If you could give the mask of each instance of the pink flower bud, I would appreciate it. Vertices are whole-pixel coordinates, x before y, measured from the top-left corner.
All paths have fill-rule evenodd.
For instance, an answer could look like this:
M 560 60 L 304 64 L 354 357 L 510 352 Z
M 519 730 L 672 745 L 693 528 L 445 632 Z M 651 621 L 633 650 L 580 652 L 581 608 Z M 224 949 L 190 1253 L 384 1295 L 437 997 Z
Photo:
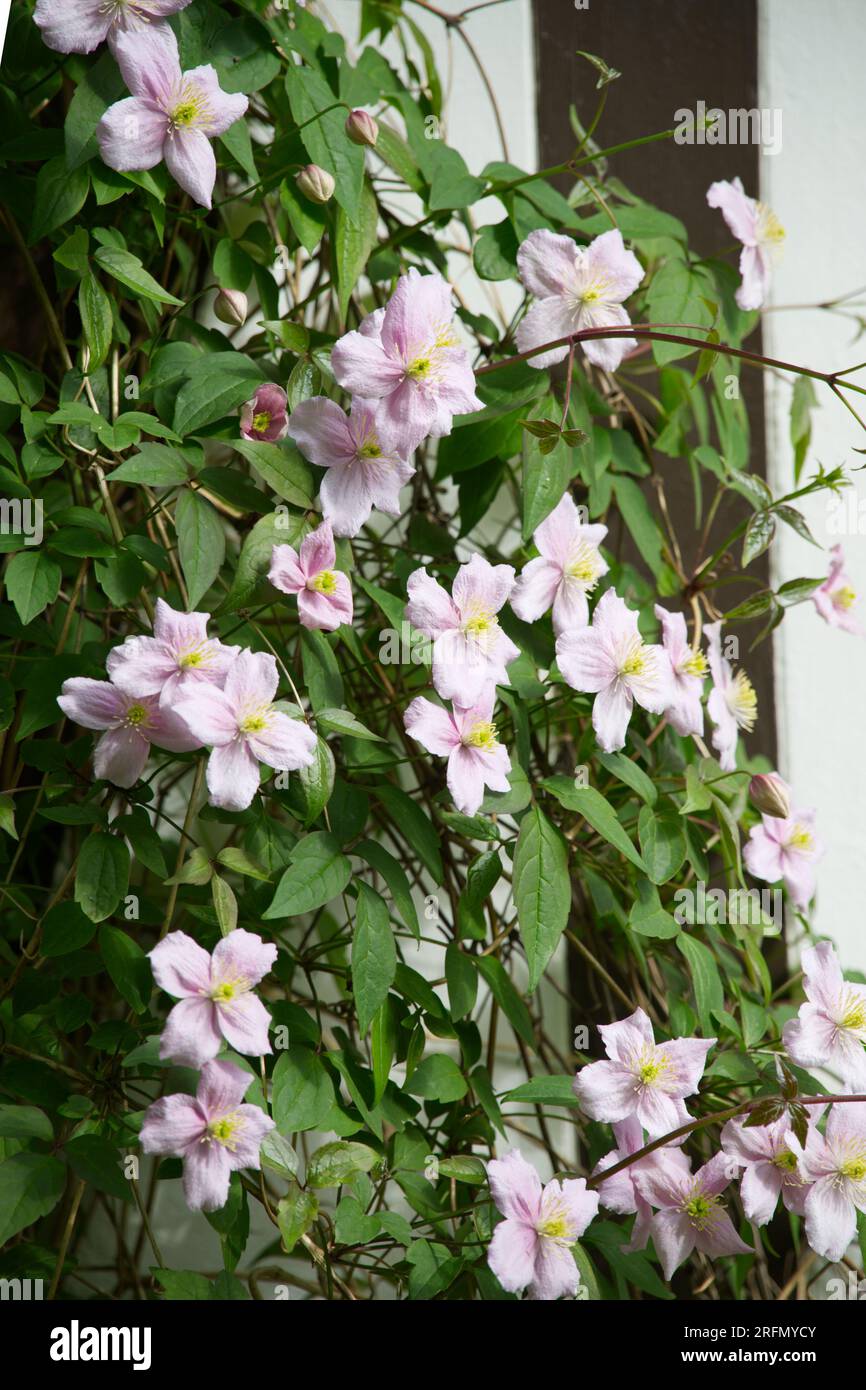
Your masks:
M 368 113 L 362 109 L 355 109 L 350 112 L 345 124 L 345 130 L 348 137 L 355 145 L 375 147 L 377 143 L 379 129 L 377 121 Z
M 749 794 L 754 806 L 764 814 L 777 818 L 787 819 L 790 814 L 790 800 L 788 786 L 777 773 L 755 775 L 749 783 Z
M 245 323 L 248 313 L 248 303 L 247 296 L 241 291 L 229 289 L 220 289 L 214 301 L 214 314 L 221 322 L 234 327 L 240 327 Z
M 314 164 L 310 164 L 301 170 L 297 178 L 297 186 L 304 195 L 312 201 L 321 204 L 327 203 L 331 198 L 335 189 L 335 179 L 329 172 Z

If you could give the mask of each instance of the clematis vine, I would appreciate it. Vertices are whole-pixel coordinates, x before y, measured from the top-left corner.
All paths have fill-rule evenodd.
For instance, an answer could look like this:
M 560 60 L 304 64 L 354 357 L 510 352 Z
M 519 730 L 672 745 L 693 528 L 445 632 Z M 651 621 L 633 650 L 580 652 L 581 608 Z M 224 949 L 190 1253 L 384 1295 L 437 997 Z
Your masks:
M 371 404 L 378 401 L 377 417 L 391 432 L 391 445 L 400 457 L 406 457 L 427 435 L 440 436 L 450 433 L 454 416 L 479 410 L 483 405 L 475 393 L 475 379 L 467 351 L 460 345 L 452 324 L 453 310 L 449 285 L 439 274 L 420 275 L 413 266 L 400 280 L 385 310 L 370 317 L 360 329 L 344 335 L 333 347 L 330 364 L 341 387 Z
M 585 627 L 589 618 L 587 597 L 608 567 L 599 550 L 608 528 L 603 525 L 585 524 L 571 495 L 565 494 L 555 508 L 533 533 L 533 541 L 540 555 L 529 561 L 518 578 L 510 601 L 513 610 L 523 621 L 534 622 L 552 607 L 554 631 L 559 635 L 571 628 Z
M 760 824 L 752 828 L 743 851 L 743 858 L 747 868 L 754 877 L 773 883 L 781 879 L 797 908 L 805 909 L 814 895 L 816 882 L 816 866 L 823 854 L 823 846 L 814 833 L 815 812 L 811 810 L 792 810 L 787 818 L 764 814 Z
M 459 568 L 450 595 L 423 567 L 411 573 L 407 582 L 408 600 L 405 614 L 415 628 L 433 640 L 432 674 L 434 687 L 441 697 L 470 708 L 478 702 L 487 686 L 507 683 L 507 665 L 519 655 L 519 650 L 500 627 L 497 615 L 509 597 L 514 586 L 514 569 L 506 564 L 494 566 L 477 554 Z
M 192 938 L 179 930 L 170 933 L 148 954 L 156 985 L 180 1001 L 169 1013 L 160 1042 L 160 1057 L 197 1068 L 216 1057 L 224 1041 L 239 1053 L 258 1056 L 270 1053 L 268 1011 L 252 990 L 271 969 L 277 956 L 277 945 L 264 942 L 258 935 L 237 927 L 217 943 L 211 955 Z
M 156 599 L 153 636 L 131 636 L 110 652 L 106 664 L 112 683 L 130 695 L 159 695 L 161 709 L 170 708 L 177 699 L 188 693 L 195 684 L 202 681 L 221 685 L 230 666 L 240 651 L 239 647 L 226 645 L 207 635 L 208 613 L 179 613 L 160 598 Z
M 576 1075 L 573 1088 L 581 1104 L 592 1119 L 616 1124 L 634 1116 L 653 1138 L 661 1136 L 688 1122 L 690 1117 L 683 1100 L 697 1092 L 708 1052 L 717 1039 L 680 1038 L 656 1044 L 651 1020 L 643 1009 L 639 1008 L 625 1020 L 599 1026 L 608 1059 L 587 1064 Z
M 352 624 L 353 602 L 350 580 L 346 574 L 336 569 L 336 552 L 331 524 L 327 519 L 317 529 L 306 536 L 297 551 L 291 546 L 284 544 L 274 546 L 268 576 L 271 583 L 282 592 L 297 596 L 300 622 L 309 629 L 334 630 L 343 624 Z
M 163 21 L 169 16 L 184 9 L 192 0 L 37 0 L 33 18 L 40 29 L 45 43 L 53 50 L 65 53 L 90 53 L 106 40 L 115 53 L 119 35 L 150 32 L 157 41 L 172 33 Z
M 99 122 L 96 132 L 102 158 L 107 166 L 119 172 L 150 169 L 164 161 L 179 186 L 202 206 L 210 210 L 217 166 L 210 141 L 226 132 L 247 110 L 247 96 L 227 93 L 221 89 L 215 69 L 207 64 L 182 73 L 176 40 L 171 29 L 156 35 L 149 26 L 137 32 L 117 34 L 114 50 L 125 82 L 132 95 L 110 106 Z
M 670 664 L 671 686 L 671 702 L 665 711 L 670 725 L 681 736 L 702 735 L 704 724 L 702 694 L 708 669 L 706 659 L 701 651 L 689 645 L 685 616 L 681 613 L 673 613 L 659 605 L 655 605 L 654 612 L 662 627 L 662 646 Z
M 57 703 L 69 719 L 88 729 L 104 731 L 94 750 L 93 763 L 94 775 L 124 788 L 132 787 L 141 776 L 152 745 L 173 752 L 187 752 L 201 747 L 201 739 L 194 735 L 172 710 L 161 708 L 157 695 L 140 695 L 127 692 L 112 682 L 73 676 L 65 681 Z
M 321 485 L 321 503 L 324 516 L 338 536 L 357 536 L 375 508 L 393 516 L 400 516 L 399 490 L 414 476 L 415 469 L 398 452 L 396 435 L 392 427 L 362 402 L 354 402 L 350 416 L 328 398 L 319 396 L 301 402 L 292 413 L 287 432 L 311 462 L 327 470 Z
M 644 1170 L 636 1174 L 635 1183 L 645 1200 L 657 1209 L 650 1223 L 650 1235 L 662 1265 L 665 1278 L 669 1279 L 695 1248 L 711 1258 L 729 1255 L 753 1253 L 752 1248 L 739 1237 L 719 1196 L 731 1181 L 731 1161 L 725 1153 L 718 1152 L 694 1174 L 673 1168 Z
M 835 950 L 827 941 L 804 950 L 801 958 L 807 1002 L 801 1005 L 797 1018 L 785 1023 L 783 1030 L 784 1047 L 793 1061 L 803 1068 L 825 1067 L 840 1077 L 844 1083 L 860 1091 L 866 1091 L 866 986 L 845 981 Z
M 660 714 L 670 705 L 672 683 L 668 659 L 662 647 L 644 644 L 638 630 L 638 613 L 628 609 L 624 601 L 611 588 L 603 594 L 595 609 L 591 626 L 566 632 L 558 637 L 556 645 L 557 663 L 565 681 L 576 690 L 595 694 L 591 721 L 599 744 L 605 752 L 613 752 L 623 747 L 635 701 L 650 712 Z
M 722 1131 L 722 1149 L 729 1159 L 742 1170 L 740 1178 L 740 1194 L 747 1219 L 760 1226 L 767 1225 L 776 1210 L 780 1194 L 787 1210 L 802 1216 L 810 1184 L 803 1172 L 797 1154 L 789 1145 L 790 1120 L 786 1114 L 768 1125 L 747 1126 L 742 1119 L 736 1118 L 727 1122 Z M 820 1143 L 816 1123 L 821 1111 L 810 1118 L 805 1150 L 812 1154 Z
M 846 570 L 844 557 L 841 545 L 832 546 L 830 570 L 824 582 L 811 596 L 817 610 L 828 624 L 855 635 L 863 636 L 863 629 L 852 611 L 857 603 L 857 596 Z
M 743 247 L 740 258 L 741 284 L 736 293 L 736 303 L 744 311 L 759 309 L 765 302 L 769 291 L 772 268 L 781 255 L 785 233 L 778 219 L 769 207 L 746 195 L 741 179 L 737 177 L 732 181 L 714 182 L 707 191 L 707 202 L 710 207 L 721 211 L 727 226 Z
M 733 771 L 736 767 L 736 750 L 739 730 L 751 732 L 757 720 L 757 697 L 750 680 L 742 668 L 735 672 L 721 650 L 721 621 L 706 625 L 705 631 L 708 639 L 708 656 L 713 685 L 707 704 L 708 713 L 715 726 L 712 736 L 712 743 L 718 754 L 721 768 L 725 771 Z
M 787 1142 L 797 1156 L 802 1171 L 811 1185 L 804 1202 L 807 1241 L 816 1254 L 834 1262 L 842 1260 L 857 1234 L 857 1212 L 866 1213 L 866 1103 L 836 1103 L 832 1105 L 823 1138 L 817 1134 L 811 1146 L 802 1147 L 794 1132 L 789 1132 Z
M 253 398 L 240 409 L 240 432 L 244 438 L 255 441 L 274 442 L 286 436 L 288 427 L 287 396 L 285 390 L 274 383 L 265 383 L 257 388 Z
M 256 1105 L 241 1102 L 254 1077 L 229 1061 L 208 1061 L 202 1069 L 195 1097 L 179 1093 L 163 1097 L 149 1106 L 139 1135 L 144 1153 L 176 1156 L 183 1159 L 183 1191 L 190 1210 L 214 1211 L 225 1205 L 228 1197 L 231 1172 L 246 1169 L 259 1170 L 261 1141 L 274 1127 L 274 1121 Z
M 667 1145 L 636 1161 L 611 1177 L 600 1182 L 598 1188 L 600 1205 L 622 1215 L 637 1213 L 629 1242 L 622 1247 L 625 1254 L 645 1249 L 649 1238 L 653 1209 L 642 1195 L 635 1181 L 635 1173 L 665 1169 L 669 1164 L 684 1173 L 690 1173 L 690 1160 L 678 1147 Z M 594 1176 L 599 1176 L 605 1171 L 645 1147 L 643 1129 L 635 1115 L 612 1125 L 617 1147 L 601 1158 L 593 1170 Z
M 447 785 L 457 810 L 466 815 L 475 815 L 482 803 L 485 786 L 496 792 L 509 791 L 508 775 L 511 765 L 507 749 L 498 741 L 496 725 L 492 721 L 496 687 L 489 685 L 476 704 L 468 708 L 456 706 L 449 712 L 424 697 L 415 697 L 404 713 L 404 724 L 407 732 L 433 754 L 448 757 Z
M 621 304 L 636 291 L 645 274 L 634 253 L 626 250 L 620 231 L 613 229 L 597 237 L 585 248 L 579 248 L 571 238 L 540 228 L 530 233 L 518 249 L 517 260 L 521 282 L 538 300 L 518 326 L 516 337 L 518 350 L 523 353 L 585 329 L 628 326 L 631 320 Z M 581 345 L 589 361 L 606 371 L 616 371 L 626 353 L 638 346 L 635 339 L 623 336 L 585 340 Z M 570 351 L 567 343 L 528 358 L 529 366 L 543 369 L 565 359 Z
M 207 784 L 211 805 L 238 812 L 250 805 L 260 785 L 259 763 L 280 771 L 296 770 L 313 762 L 317 736 L 302 719 L 294 719 L 274 706 L 278 682 L 277 663 L 271 654 L 243 650 L 229 668 L 223 689 L 201 683 L 175 705 L 175 712 L 198 741 L 213 748 L 207 763 Z
M 528 1288 L 531 1299 L 550 1300 L 577 1294 L 580 1280 L 571 1248 L 584 1232 L 597 1213 L 600 1198 L 595 1192 L 587 1191 L 585 1179 L 553 1180 L 542 1187 L 538 1173 L 515 1148 L 502 1159 L 492 1160 L 487 1167 L 490 1190 L 496 1205 L 506 1219 L 495 1227 L 488 1251 L 488 1264 L 506 1292 L 518 1293 Z

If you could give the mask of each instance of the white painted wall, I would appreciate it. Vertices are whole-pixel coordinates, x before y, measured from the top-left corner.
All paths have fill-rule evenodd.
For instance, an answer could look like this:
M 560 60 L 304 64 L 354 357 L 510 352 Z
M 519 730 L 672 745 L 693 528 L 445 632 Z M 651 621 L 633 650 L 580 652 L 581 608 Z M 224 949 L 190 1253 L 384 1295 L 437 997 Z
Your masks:
M 787 232 L 784 257 L 773 284 L 773 306 L 823 302 L 866 285 L 866 180 L 866 129 L 862 117 L 862 66 L 866 45 L 866 5 L 860 0 L 760 0 L 760 106 L 782 110 L 782 150 L 774 156 L 762 155 L 760 197 L 775 210 Z M 866 677 L 866 640 L 826 627 L 810 602 L 789 612 L 775 636 L 780 771 L 791 781 L 800 805 L 814 805 L 827 851 L 819 872 L 816 926 L 838 944 L 844 967 L 866 971 L 862 882 L 866 842 L 866 740 L 862 734 Z M 840 369 L 866 359 L 866 339 L 855 340 L 856 324 L 819 310 L 775 310 L 764 317 L 765 350 L 769 355 L 825 370 Z M 852 449 L 866 447 L 866 435 L 829 390 L 817 385 L 820 406 L 815 416 L 809 462 L 858 467 L 864 462 Z M 769 478 L 776 495 L 792 487 L 793 467 L 788 431 L 791 379 L 766 377 Z M 816 539 L 827 547 L 841 540 L 856 591 L 866 593 L 866 479 L 854 473 L 856 498 L 864 515 L 862 534 L 833 535 L 824 496 L 808 500 L 803 508 Z M 774 581 L 826 573 L 827 557 L 785 527 L 771 552 Z M 866 371 L 853 378 L 866 385 Z

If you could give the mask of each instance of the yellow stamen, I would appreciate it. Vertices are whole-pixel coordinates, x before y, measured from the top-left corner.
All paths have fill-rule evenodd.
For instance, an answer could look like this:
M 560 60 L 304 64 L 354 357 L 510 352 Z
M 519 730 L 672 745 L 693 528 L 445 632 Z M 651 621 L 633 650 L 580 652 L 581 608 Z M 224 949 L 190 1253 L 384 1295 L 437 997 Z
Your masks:
M 240 722 L 239 727 L 240 732 L 244 734 L 253 734 L 263 732 L 268 726 L 268 722 L 266 711 L 262 710 L 251 714 L 247 716 Z
M 371 437 L 361 446 L 358 452 L 360 458 L 365 459 L 379 458 L 383 454 L 376 437 Z
M 786 1172 L 791 1173 L 796 1173 L 798 1161 L 796 1155 L 789 1150 L 785 1149 L 776 1154 L 772 1160 L 773 1165 Z
M 482 721 L 474 725 L 472 729 L 463 741 L 465 745 L 493 752 L 497 745 L 497 729 L 495 723 Z
M 429 357 L 418 357 L 406 367 L 406 375 L 410 378 L 417 381 L 423 380 L 430 375 L 431 367 L 431 362 Z
M 799 823 L 796 823 L 793 830 L 786 843 L 787 847 L 802 851 L 809 851 L 812 847 L 813 841 L 812 836 L 808 829 Z
M 255 432 L 263 433 L 267 431 L 271 423 L 271 413 L 267 411 L 262 411 L 255 415 L 252 422 L 252 427 Z
M 333 571 L 327 570 L 323 570 L 310 581 L 309 587 L 315 591 L 323 594 L 327 596 L 331 596 L 336 592 L 337 586 L 337 581 L 336 576 Z
M 757 719 L 757 697 L 751 682 L 743 670 L 739 670 L 733 677 L 727 696 L 728 706 L 739 727 L 749 732 L 753 729 Z
M 841 1027 L 855 1031 L 861 1030 L 866 1031 L 866 1001 L 847 989 L 842 998 L 842 1015 L 840 1023 Z
M 540 1222 L 536 1228 L 539 1235 L 556 1240 L 565 1240 L 569 1235 L 569 1224 L 567 1218 L 561 1214 L 555 1214 Z
M 238 1131 L 243 1128 L 243 1119 L 235 1112 L 217 1117 L 208 1124 L 206 1137 L 214 1140 L 222 1146 L 231 1150 L 236 1148 Z
M 786 233 L 777 215 L 765 204 L 758 202 L 757 207 L 758 214 L 757 225 L 757 238 L 759 242 L 770 243 L 778 248 L 785 239 Z
M 703 653 L 699 651 L 693 651 L 681 664 L 679 668 L 680 673 L 704 679 L 706 677 L 708 669 L 707 661 Z
M 129 706 L 126 712 L 126 723 L 133 727 L 139 727 L 147 722 L 148 718 L 148 710 L 146 706 L 139 704 L 134 704 Z
M 844 611 L 850 610 L 856 601 L 857 595 L 855 591 L 848 585 L 844 585 L 831 593 L 831 601 L 835 607 Z
M 595 587 L 603 570 L 603 562 L 597 549 L 585 541 L 580 541 L 565 572 L 567 576 L 578 581 L 585 591 L 589 591 Z
M 649 664 L 649 657 L 647 649 L 640 638 L 635 638 L 629 647 L 624 660 L 620 667 L 619 672 L 620 677 L 632 677 L 646 674 Z

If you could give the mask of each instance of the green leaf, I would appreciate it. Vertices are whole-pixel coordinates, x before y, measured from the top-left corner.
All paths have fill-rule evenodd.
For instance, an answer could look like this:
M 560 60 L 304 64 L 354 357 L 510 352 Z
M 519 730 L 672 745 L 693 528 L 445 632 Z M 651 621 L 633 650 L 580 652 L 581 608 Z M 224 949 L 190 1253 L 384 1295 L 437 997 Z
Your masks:
M 27 1105 L 11 1105 L 1 1104 L 0 1109 L 0 1138 L 13 1138 L 25 1140 L 36 1140 L 51 1143 L 54 1137 L 52 1124 L 47 1115 L 39 1108 Z
M 756 558 L 765 551 L 771 542 L 775 533 L 775 517 L 771 511 L 757 511 L 750 519 L 744 537 L 742 553 L 742 566 L 746 567 Z
M 298 785 L 303 803 L 301 818 L 305 827 L 314 823 L 318 818 L 329 801 L 334 789 L 335 773 L 335 763 L 333 754 L 327 744 L 321 737 L 317 737 L 313 760 L 310 764 L 300 768 L 297 775 Z
M 64 156 L 58 156 L 42 165 L 37 177 L 35 199 L 28 241 L 31 245 L 49 235 L 52 231 L 73 219 L 81 209 L 87 197 L 90 185 L 90 174 L 86 168 L 68 169 Z
M 658 794 L 655 785 L 651 779 L 638 764 L 621 752 L 610 753 L 596 753 L 597 761 L 612 774 L 635 791 L 649 807 L 656 804 Z
M 293 505 L 304 508 L 312 508 L 315 489 L 311 469 L 292 442 L 284 440 L 273 443 L 265 441 L 240 439 L 233 441 L 233 448 L 250 462 L 268 485 L 277 495 Z
M 361 1037 L 365 1036 L 376 1013 L 387 997 L 396 972 L 397 956 L 387 905 L 378 893 L 362 881 L 358 886 L 358 894 L 352 952 L 352 987 L 358 1014 L 358 1029 Z
M 123 482 L 146 485 L 152 487 L 170 487 L 182 485 L 188 481 L 192 456 L 190 452 L 169 445 L 145 442 L 131 458 L 127 459 L 111 472 L 108 482 Z
M 554 795 L 565 808 L 583 816 L 598 834 L 610 843 L 636 867 L 643 872 L 647 871 L 645 863 L 619 822 L 614 808 L 600 792 L 590 786 L 576 786 L 571 778 L 560 774 L 543 781 L 542 786 Z
M 646 806 L 639 812 L 638 831 L 641 853 L 650 878 L 654 884 L 664 884 L 676 875 L 686 858 L 687 848 L 686 838 L 681 817 L 673 808 L 660 810 Z
M 308 1162 L 306 1178 L 308 1185 L 314 1188 L 338 1187 L 361 1173 L 368 1173 L 379 1160 L 379 1155 L 369 1146 L 355 1142 L 336 1141 L 323 1146 L 314 1153 Z
M 501 962 L 494 956 L 479 956 L 474 958 L 478 970 L 490 989 L 495 1000 L 519 1037 L 531 1047 L 535 1049 L 535 1037 L 531 1018 L 525 1002 L 518 992 Z
M 516 254 L 518 247 L 518 240 L 510 220 L 506 219 L 498 223 L 482 227 L 478 231 L 473 250 L 473 264 L 477 275 L 484 280 L 497 281 L 514 279 L 517 272 Z
M 317 711 L 316 722 L 320 728 L 346 736 L 372 741 L 383 741 L 379 735 L 373 733 L 354 716 L 350 711 L 342 709 L 326 709 Z
M 273 1115 L 278 1131 L 289 1134 L 321 1127 L 334 1105 L 334 1087 L 330 1075 L 320 1057 L 305 1046 L 293 1046 L 279 1054 L 273 1073 L 272 1094 Z
M 378 211 L 375 196 L 366 181 L 363 186 L 356 223 L 350 220 L 343 208 L 339 208 L 336 215 L 333 249 L 337 280 L 340 321 L 345 324 L 350 297 L 367 264 L 367 260 L 377 244 Z
M 395 827 L 417 853 L 421 861 L 436 884 L 441 885 L 443 881 L 443 869 L 438 834 L 431 822 L 415 801 L 399 788 L 382 782 L 375 788 L 375 794 L 388 812 Z
M 695 349 L 699 349 L 706 335 L 698 330 L 712 325 L 712 315 L 707 306 L 706 297 L 713 288 L 712 281 L 706 272 L 693 268 L 685 261 L 671 255 L 652 276 L 647 297 L 647 310 L 650 321 L 657 324 L 683 324 L 688 326 L 679 330 L 682 336 L 695 338 Z M 692 350 L 681 345 L 660 341 L 652 341 L 652 350 L 656 363 L 663 365 L 686 355 Z
M 261 368 L 240 352 L 202 353 L 201 359 L 191 366 L 176 398 L 172 425 L 179 436 L 193 435 L 225 416 L 252 397 L 265 378 Z M 240 451 L 240 440 L 234 440 L 232 446 Z
M 293 1146 L 274 1128 L 263 1138 L 260 1149 L 260 1161 L 263 1167 L 279 1173 L 281 1177 L 292 1178 L 297 1175 L 299 1163 L 298 1156 Z
M 532 806 L 521 820 L 514 860 L 513 891 L 521 938 L 529 967 L 529 990 L 535 989 L 566 927 L 571 904 L 571 883 L 568 870 L 568 856 L 566 844 L 560 833 L 537 806 Z
M 136 942 L 124 932 L 106 924 L 99 930 L 99 949 L 110 978 L 123 997 L 137 1013 L 143 1013 L 147 1010 L 153 986 L 150 967 L 146 956 Z
M 715 1030 L 712 1013 L 724 1009 L 724 991 L 717 964 L 712 953 L 706 945 L 686 932 L 681 932 L 677 937 L 677 945 L 689 965 L 697 1009 L 701 1022 L 702 1031 L 705 1037 L 713 1036 Z
M 151 1271 L 163 1290 L 167 1299 L 173 1301 L 208 1301 L 211 1297 L 211 1282 L 206 1276 L 192 1271 L 175 1271 L 153 1267 Z
M 111 916 L 127 892 L 129 871 L 129 855 L 124 842 L 116 835 L 97 830 L 85 839 L 78 857 L 75 887 L 75 900 L 90 921 L 99 922 Z
M 298 1241 L 312 1226 L 318 1215 L 319 1203 L 315 1194 L 302 1190 L 295 1181 L 290 1184 L 288 1194 L 279 1201 L 277 1211 L 277 1221 L 284 1249 L 287 1253 L 291 1253 Z
M 573 1085 L 573 1075 L 552 1075 L 550 1076 L 537 1076 L 509 1091 L 502 1097 L 502 1101 L 525 1102 L 536 1104 L 575 1107 L 579 1104 Z
M 59 1201 L 64 1191 L 66 1179 L 66 1166 L 53 1156 L 29 1152 L 19 1152 L 0 1164 L 0 1245 L 4 1245 L 7 1241 L 52 1211 Z
M 134 1201 L 130 1183 L 124 1176 L 121 1166 L 121 1155 L 119 1149 L 102 1136 L 94 1133 L 85 1133 L 72 1138 L 65 1143 L 64 1151 L 71 1167 L 78 1176 L 99 1190 L 130 1204 Z
M 444 1054 L 436 1053 L 428 1056 L 421 1061 L 405 1084 L 404 1089 L 413 1095 L 446 1103 L 462 1099 L 468 1089 L 467 1081 L 452 1058 Z
M 227 936 L 237 927 L 238 919 L 238 907 L 237 900 L 233 891 L 226 881 L 214 873 L 211 877 L 210 883 L 213 903 L 219 927 L 222 935 Z
M 329 902 L 344 890 L 351 876 L 351 863 L 342 853 L 338 842 L 330 833 L 316 832 L 303 838 L 292 852 L 290 864 L 279 881 L 273 900 L 263 915 L 266 920 L 296 916 L 313 911 Z
M 185 302 L 164 290 L 152 276 L 144 268 L 139 258 L 126 251 L 109 246 L 102 246 L 95 253 L 94 259 L 105 272 L 138 296 L 159 304 L 170 304 L 181 306 Z
M 92 371 L 102 365 L 109 353 L 113 335 L 113 319 L 111 301 L 100 283 L 91 272 L 83 277 L 79 288 L 78 305 L 85 340 L 90 350 L 88 369 Z
M 214 616 L 236 612 L 251 600 L 257 587 L 264 579 L 270 566 L 274 544 L 288 544 L 296 546 L 309 527 L 303 514 L 286 515 L 281 511 L 263 517 L 254 525 L 244 541 L 235 574 L 229 591 L 214 611 Z
M 239 847 L 227 846 L 217 853 L 217 861 L 225 867 L 236 873 L 262 881 L 270 881 L 270 875 L 265 868 Z
M 8 563 L 5 574 L 6 590 L 22 624 L 27 625 L 57 599 L 62 576 L 60 566 L 41 550 L 26 549 L 15 554 Z
M 473 958 L 464 952 L 456 942 L 452 941 L 446 949 L 445 960 L 445 972 L 448 989 L 451 1017 L 455 1020 L 465 1017 L 472 1011 L 476 1000 L 478 984 L 478 977 Z
M 218 514 L 212 506 L 191 489 L 184 489 L 178 499 L 175 516 L 178 542 L 178 552 L 188 591 L 188 608 L 193 611 L 214 582 L 225 558 L 225 532 Z
M 355 225 L 361 220 L 360 204 L 364 179 L 364 151 L 349 140 L 344 128 L 346 115 L 328 84 L 318 71 L 308 66 L 289 66 L 286 73 L 286 88 L 293 118 L 300 128 L 299 136 L 312 162 L 333 175 L 336 183 L 334 198 Z
M 385 881 L 396 909 L 403 921 L 416 938 L 420 938 L 420 925 L 412 897 L 409 881 L 403 868 L 390 852 L 376 842 L 368 840 L 364 840 L 354 847 L 353 853 L 364 859 Z

